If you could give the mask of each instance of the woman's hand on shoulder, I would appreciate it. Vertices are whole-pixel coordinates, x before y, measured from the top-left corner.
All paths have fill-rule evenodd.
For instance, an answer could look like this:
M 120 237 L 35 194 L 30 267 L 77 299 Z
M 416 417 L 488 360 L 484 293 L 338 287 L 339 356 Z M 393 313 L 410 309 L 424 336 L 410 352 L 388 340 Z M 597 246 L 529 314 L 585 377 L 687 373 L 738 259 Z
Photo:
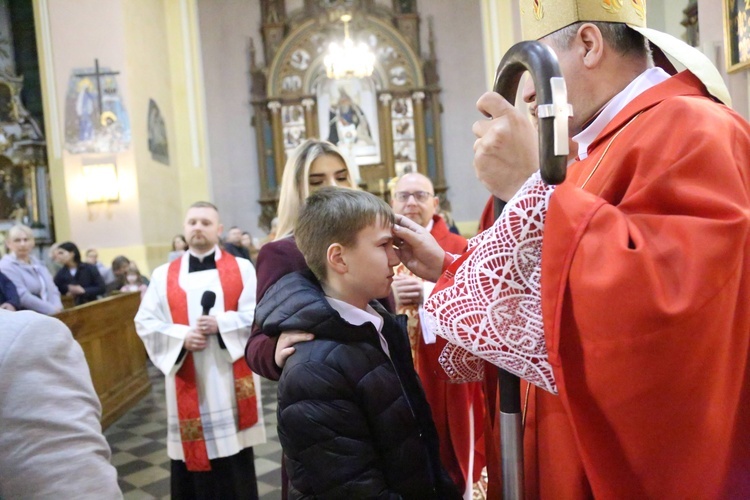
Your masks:
M 277 341 L 274 358 L 275 362 L 279 368 L 283 368 L 287 360 L 295 351 L 294 345 L 300 342 L 310 341 L 314 339 L 314 335 L 303 331 L 288 331 L 280 334 Z

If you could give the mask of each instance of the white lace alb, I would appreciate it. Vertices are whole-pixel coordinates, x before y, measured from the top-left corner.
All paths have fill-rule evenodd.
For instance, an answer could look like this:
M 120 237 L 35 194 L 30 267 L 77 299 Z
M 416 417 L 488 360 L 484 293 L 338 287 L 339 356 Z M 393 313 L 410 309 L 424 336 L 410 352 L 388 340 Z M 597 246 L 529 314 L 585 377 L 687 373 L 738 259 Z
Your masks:
M 541 255 L 543 231 L 549 199 L 555 187 L 544 184 L 538 172 L 530 178 L 510 201 L 492 227 L 470 240 L 468 248 L 474 250 L 456 271 L 453 284 L 433 294 L 424 304 L 425 317 L 433 331 L 449 342 L 440 357 L 441 365 L 451 379 L 457 382 L 482 380 L 484 365 L 479 358 L 501 367 L 550 392 L 557 394 L 557 388 L 548 358 L 543 328 L 541 305 Z

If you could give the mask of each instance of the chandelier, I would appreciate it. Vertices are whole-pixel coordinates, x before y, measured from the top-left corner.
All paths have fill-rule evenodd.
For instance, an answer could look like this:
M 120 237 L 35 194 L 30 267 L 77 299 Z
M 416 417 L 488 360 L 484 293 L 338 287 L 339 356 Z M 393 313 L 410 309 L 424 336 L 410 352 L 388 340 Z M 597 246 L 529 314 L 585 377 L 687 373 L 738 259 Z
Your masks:
M 328 53 L 324 59 L 327 77 L 334 79 L 363 78 L 371 75 L 374 68 L 375 56 L 370 50 L 364 42 L 354 43 L 350 37 L 349 33 L 348 24 L 352 17 L 350 14 L 345 14 L 340 17 L 344 25 L 344 37 L 343 44 L 332 42 L 329 46 Z

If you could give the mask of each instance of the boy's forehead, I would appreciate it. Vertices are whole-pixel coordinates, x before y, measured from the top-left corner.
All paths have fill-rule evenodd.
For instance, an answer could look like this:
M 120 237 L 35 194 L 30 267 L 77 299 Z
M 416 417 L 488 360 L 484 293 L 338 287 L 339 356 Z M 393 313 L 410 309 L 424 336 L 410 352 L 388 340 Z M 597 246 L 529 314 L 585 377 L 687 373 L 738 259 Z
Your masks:
M 392 234 L 393 225 L 394 225 L 391 219 L 388 219 L 378 215 L 372 226 L 378 229 L 382 230 L 388 234 Z
M 390 220 L 378 216 L 373 222 L 364 226 L 357 234 L 357 239 L 364 235 L 369 239 L 380 239 L 392 236 L 392 231 L 393 225 Z

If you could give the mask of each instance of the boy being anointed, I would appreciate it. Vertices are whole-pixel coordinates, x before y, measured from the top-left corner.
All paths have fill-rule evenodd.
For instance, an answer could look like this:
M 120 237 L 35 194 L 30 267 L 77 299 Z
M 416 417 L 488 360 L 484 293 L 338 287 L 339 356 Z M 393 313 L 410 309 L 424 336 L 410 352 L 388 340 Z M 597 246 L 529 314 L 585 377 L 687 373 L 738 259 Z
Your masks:
M 301 212 L 295 232 L 296 241 L 311 271 L 286 275 L 267 291 L 256 310 L 256 319 L 264 331 L 274 336 L 293 329 L 314 333 L 314 340 L 297 344 L 295 353 L 287 360 L 278 387 L 278 433 L 285 454 L 291 497 L 323 496 L 331 498 L 460 498 L 458 491 L 440 463 L 436 430 L 418 377 L 414 369 L 404 321 L 387 313 L 375 300 L 389 295 L 394 266 L 400 262 L 393 249 L 392 230 L 394 216 L 389 205 L 372 194 L 348 189 L 324 188 L 310 196 Z

